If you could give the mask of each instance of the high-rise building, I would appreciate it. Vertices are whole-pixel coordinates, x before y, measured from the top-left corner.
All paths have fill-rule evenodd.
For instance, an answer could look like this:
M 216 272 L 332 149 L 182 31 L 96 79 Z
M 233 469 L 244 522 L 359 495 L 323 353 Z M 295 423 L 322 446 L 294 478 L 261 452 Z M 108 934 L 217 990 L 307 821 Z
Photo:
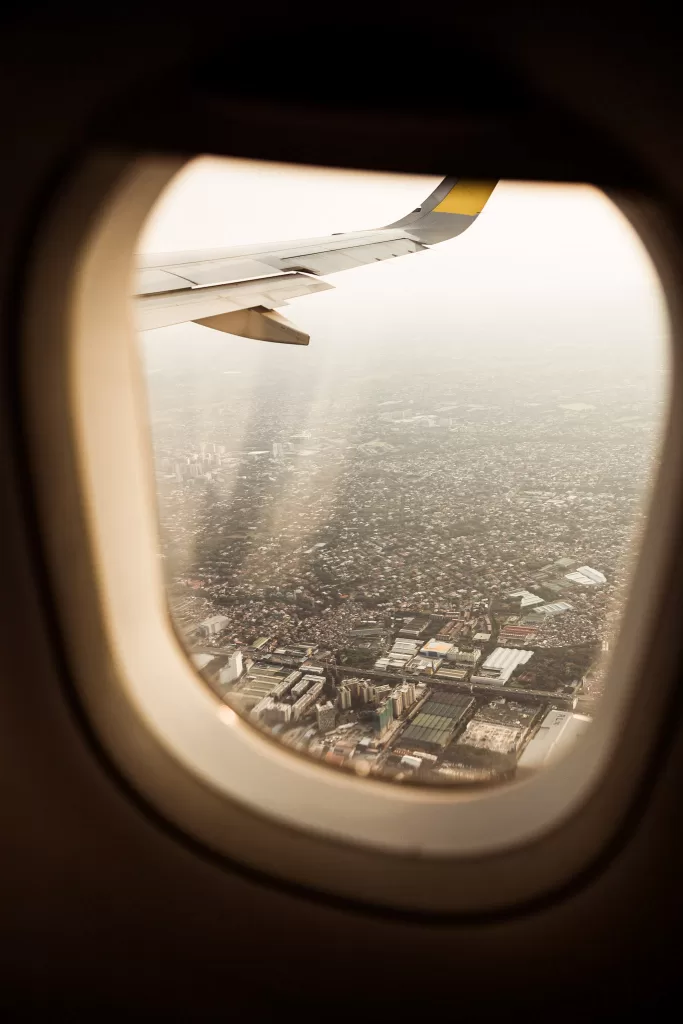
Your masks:
M 270 695 L 266 695 L 257 702 L 251 709 L 251 714 L 253 718 L 258 719 L 262 717 L 274 705 L 274 701 Z
M 385 731 L 394 718 L 392 702 L 389 698 L 378 707 L 373 716 L 373 726 L 376 733 L 381 736 Z
M 352 699 L 358 699 L 360 694 L 360 690 L 361 680 L 355 677 L 350 677 L 352 678 L 347 679 L 344 685 L 350 690 Z
M 398 718 L 403 710 L 403 696 L 399 687 L 391 694 L 390 699 L 394 718 Z
M 336 710 L 331 701 L 316 706 L 316 715 L 317 727 L 319 731 L 324 733 L 334 729 L 336 722 Z
M 345 685 L 341 685 L 339 688 L 339 706 L 341 710 L 351 709 L 352 704 L 352 697 L 350 689 Z
M 317 676 L 311 674 L 307 674 L 292 686 L 291 694 L 293 697 L 298 699 L 311 685 L 319 681 Z
M 404 710 L 409 708 L 414 704 L 416 699 L 415 684 L 411 682 L 407 682 L 402 684 L 400 688 L 403 698 L 403 706 Z
M 237 650 L 231 654 L 227 663 L 221 670 L 219 674 L 219 680 L 222 685 L 230 685 L 239 679 L 242 674 L 244 669 L 242 650 Z
M 375 688 L 369 681 L 365 680 L 361 683 L 360 692 L 360 700 L 364 705 L 373 701 L 375 696 Z
M 295 683 L 302 677 L 300 672 L 295 671 L 288 674 L 275 688 L 272 692 L 272 696 L 278 700 L 289 692 Z
M 269 725 L 274 725 L 289 722 L 292 716 L 292 706 L 284 703 L 272 703 L 263 714 L 264 721 Z
M 316 701 L 325 686 L 322 681 L 315 684 L 305 693 L 300 697 L 292 707 L 292 716 L 294 720 L 299 720 L 310 708 Z

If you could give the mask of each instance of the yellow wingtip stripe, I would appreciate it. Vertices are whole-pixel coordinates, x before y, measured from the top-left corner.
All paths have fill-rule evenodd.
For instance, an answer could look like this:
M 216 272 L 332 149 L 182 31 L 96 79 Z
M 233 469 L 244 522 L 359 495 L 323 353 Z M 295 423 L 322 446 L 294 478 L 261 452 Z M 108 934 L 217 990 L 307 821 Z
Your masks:
M 481 181 L 459 180 L 439 204 L 434 208 L 433 212 L 475 216 L 480 213 L 490 196 L 497 183 L 496 181 Z

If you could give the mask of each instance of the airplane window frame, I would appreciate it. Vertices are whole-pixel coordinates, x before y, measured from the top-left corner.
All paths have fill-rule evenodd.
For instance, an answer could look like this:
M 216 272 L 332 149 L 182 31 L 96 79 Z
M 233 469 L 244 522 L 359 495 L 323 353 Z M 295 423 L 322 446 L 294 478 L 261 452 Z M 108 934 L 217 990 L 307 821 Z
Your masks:
M 666 589 L 668 542 L 683 504 L 683 463 L 674 440 L 683 427 L 680 345 L 673 344 L 669 413 L 648 517 L 602 703 L 590 730 L 561 762 L 509 787 L 429 790 L 352 777 L 279 747 L 219 702 L 194 670 L 173 629 L 167 605 L 156 540 L 158 527 L 148 424 L 129 294 L 134 243 L 155 199 L 191 157 L 97 154 L 85 160 L 59 192 L 37 243 L 28 281 L 23 372 L 25 428 L 41 539 L 53 601 L 66 640 L 67 658 L 76 692 L 104 750 L 131 785 L 169 821 L 213 850 L 278 878 L 362 901 L 430 912 L 477 912 L 537 898 L 583 868 L 615 833 L 653 750 L 671 685 L 665 672 L 649 692 L 649 718 L 634 713 L 634 694 L 643 668 L 659 644 L 654 629 Z M 672 274 L 683 262 L 680 241 L 654 202 L 610 194 L 650 251 L 666 292 L 674 342 L 680 334 L 680 312 Z

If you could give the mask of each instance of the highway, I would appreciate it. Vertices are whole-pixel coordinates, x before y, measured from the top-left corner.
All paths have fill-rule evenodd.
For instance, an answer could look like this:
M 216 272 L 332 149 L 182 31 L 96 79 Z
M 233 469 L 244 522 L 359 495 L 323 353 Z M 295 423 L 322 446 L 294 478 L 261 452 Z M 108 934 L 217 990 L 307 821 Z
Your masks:
M 463 682 L 439 681 L 438 676 L 400 674 L 340 665 L 330 662 L 322 662 L 323 667 L 328 671 L 343 675 L 373 679 L 395 685 L 404 681 L 421 682 L 433 688 L 482 696 L 492 699 L 502 698 L 515 700 L 521 703 L 548 703 L 559 709 L 572 711 L 575 697 L 556 694 L 545 691 L 505 685 Z M 260 651 L 248 648 L 241 648 L 245 655 L 271 664 L 298 669 L 301 663 L 299 659 L 264 654 Z M 195 654 L 228 655 L 233 653 L 234 648 L 227 649 L 208 647 L 195 647 L 191 653 Z

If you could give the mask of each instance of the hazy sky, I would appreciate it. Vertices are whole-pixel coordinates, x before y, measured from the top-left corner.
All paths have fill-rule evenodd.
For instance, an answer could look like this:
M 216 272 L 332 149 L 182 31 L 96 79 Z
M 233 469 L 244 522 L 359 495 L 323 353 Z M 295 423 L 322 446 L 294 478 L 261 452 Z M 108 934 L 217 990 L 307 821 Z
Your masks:
M 579 361 L 607 358 L 655 368 L 664 365 L 668 325 L 660 285 L 642 244 L 626 220 L 602 193 L 588 186 L 566 186 L 500 182 L 475 224 L 459 237 L 424 252 L 336 274 L 327 278 L 336 290 L 289 302 L 283 313 L 312 335 L 311 345 L 333 356 L 374 348 L 378 354 L 421 345 L 447 359 L 482 359 L 488 350 L 507 357 L 573 351 Z M 239 160 L 204 158 L 194 161 L 171 183 L 150 217 L 137 249 L 144 253 L 300 238 L 384 225 L 412 210 L 432 191 L 440 178 L 314 169 Z M 201 345 L 207 329 L 183 325 L 146 334 L 155 351 L 159 342 Z

